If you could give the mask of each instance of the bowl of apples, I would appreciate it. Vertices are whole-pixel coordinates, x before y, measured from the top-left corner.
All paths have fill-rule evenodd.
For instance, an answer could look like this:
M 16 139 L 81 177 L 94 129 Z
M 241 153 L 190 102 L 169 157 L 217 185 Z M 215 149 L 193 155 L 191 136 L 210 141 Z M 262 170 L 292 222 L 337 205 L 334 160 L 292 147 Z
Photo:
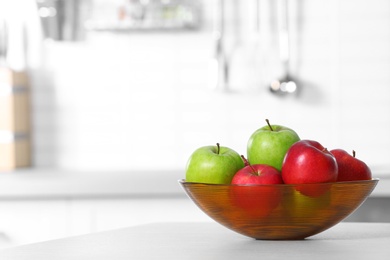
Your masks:
M 189 198 L 206 214 L 220 224 L 238 233 L 255 239 L 268 240 L 291 240 L 304 239 L 324 231 L 337 224 L 356 210 L 373 191 L 379 180 L 372 177 L 370 169 L 364 162 L 356 158 L 355 151 L 352 155 L 341 149 L 327 150 L 319 142 L 312 140 L 301 140 L 295 132 L 287 127 L 269 124 L 267 119 L 267 125 L 254 132 L 248 141 L 247 158 L 230 148 L 218 145 L 201 147 L 191 155 L 186 168 L 186 178 L 178 181 Z

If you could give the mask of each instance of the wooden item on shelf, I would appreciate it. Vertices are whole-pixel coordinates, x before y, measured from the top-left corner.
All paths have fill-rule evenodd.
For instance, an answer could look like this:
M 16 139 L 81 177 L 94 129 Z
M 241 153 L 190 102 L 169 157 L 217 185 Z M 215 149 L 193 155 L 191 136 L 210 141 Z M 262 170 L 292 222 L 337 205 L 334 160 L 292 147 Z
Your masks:
M 26 167 L 31 165 L 31 141 L 30 112 L 30 97 L 28 79 L 28 74 L 24 71 L 14 71 L 8 68 L 2 67 L 0 70 L 0 171 L 11 170 L 21 167 Z

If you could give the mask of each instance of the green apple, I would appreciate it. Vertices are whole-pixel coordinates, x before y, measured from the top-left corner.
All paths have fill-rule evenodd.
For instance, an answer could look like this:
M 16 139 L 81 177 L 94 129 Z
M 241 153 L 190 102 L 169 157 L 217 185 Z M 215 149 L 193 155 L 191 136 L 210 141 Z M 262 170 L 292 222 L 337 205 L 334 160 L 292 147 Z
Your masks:
M 283 160 L 286 153 L 291 146 L 291 145 L 300 140 L 300 138 L 297 133 L 293 130 L 287 127 L 279 125 L 271 125 L 268 119 L 266 119 L 267 125 L 255 131 L 251 136 L 248 142 L 247 147 L 247 158 L 250 164 L 266 164 L 274 167 L 280 171 L 282 167 Z
M 240 155 L 231 148 L 220 146 L 217 142 L 217 146 L 205 146 L 199 148 L 193 152 L 188 161 L 186 168 L 186 181 L 190 182 L 194 182 L 218 184 L 230 184 L 233 177 L 237 171 L 244 167 L 244 163 Z
M 289 216 L 302 220 L 307 219 L 311 219 L 319 217 L 324 216 L 325 212 L 329 207 L 331 203 L 331 194 L 330 190 L 317 197 L 306 196 L 295 189 L 291 193 L 285 194 L 284 203 L 284 208 L 288 210 Z

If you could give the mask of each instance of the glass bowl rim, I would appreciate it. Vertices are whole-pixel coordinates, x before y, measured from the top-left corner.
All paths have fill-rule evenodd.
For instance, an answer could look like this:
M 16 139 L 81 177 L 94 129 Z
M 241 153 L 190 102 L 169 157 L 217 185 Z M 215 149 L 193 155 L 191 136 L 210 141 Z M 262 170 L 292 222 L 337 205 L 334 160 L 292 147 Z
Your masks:
M 184 179 L 179 179 L 178 182 L 183 185 L 197 185 L 212 186 L 216 186 L 220 187 L 224 186 L 229 187 L 243 187 L 264 186 L 271 186 L 275 187 L 276 186 L 285 187 L 306 186 L 310 186 L 314 185 L 315 186 L 328 185 L 332 185 L 353 184 L 357 184 L 368 183 L 377 182 L 381 179 L 377 178 L 372 178 L 369 180 L 365 180 L 343 181 L 330 182 L 316 183 L 307 183 L 285 184 L 234 184 L 220 184 L 212 183 L 192 182 L 188 182 Z

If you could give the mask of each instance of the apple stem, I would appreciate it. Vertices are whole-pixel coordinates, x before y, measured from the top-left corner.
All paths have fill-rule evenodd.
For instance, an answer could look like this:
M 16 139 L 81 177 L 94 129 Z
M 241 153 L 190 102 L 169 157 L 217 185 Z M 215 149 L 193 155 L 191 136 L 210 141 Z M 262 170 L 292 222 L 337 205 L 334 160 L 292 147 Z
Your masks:
M 266 119 L 266 121 L 271 131 L 274 131 L 268 119 Z
M 355 159 L 356 154 L 355 150 L 352 150 L 352 155 Z
M 243 159 L 245 166 L 250 166 L 250 164 L 248 160 L 243 156 L 245 155 L 241 155 L 242 160 Z
M 258 173 L 256 171 L 249 162 L 242 154 L 241 157 L 243 159 L 245 166 L 249 166 L 251 169 L 253 173 L 254 174 L 258 175 Z
M 218 143 L 216 143 L 217 149 L 217 154 L 220 154 L 220 144 Z

